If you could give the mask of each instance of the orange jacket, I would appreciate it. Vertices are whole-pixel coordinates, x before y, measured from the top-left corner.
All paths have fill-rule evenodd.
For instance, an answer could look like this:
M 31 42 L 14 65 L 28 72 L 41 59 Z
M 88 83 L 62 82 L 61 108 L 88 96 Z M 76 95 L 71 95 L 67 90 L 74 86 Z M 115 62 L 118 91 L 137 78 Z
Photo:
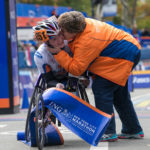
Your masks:
M 124 86 L 132 69 L 134 62 L 135 59 L 141 48 L 138 42 L 129 34 L 125 32 L 103 22 L 98 21 L 93 19 L 86 18 L 86 22 L 87 24 L 85 29 L 82 33 L 78 34 L 77 35 L 73 41 L 69 44 L 69 46 L 74 55 L 71 57 L 64 51 L 59 52 L 55 57 L 55 58 L 60 65 L 65 68 L 65 70 L 69 72 L 74 75 L 78 76 L 85 72 L 87 69 L 91 72 L 102 77 L 122 86 Z

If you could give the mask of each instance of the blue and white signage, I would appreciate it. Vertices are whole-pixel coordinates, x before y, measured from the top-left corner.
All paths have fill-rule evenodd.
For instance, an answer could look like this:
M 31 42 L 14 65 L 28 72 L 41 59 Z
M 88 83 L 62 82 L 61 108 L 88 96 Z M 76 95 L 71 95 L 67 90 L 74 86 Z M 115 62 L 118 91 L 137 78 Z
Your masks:
M 135 71 L 133 74 L 133 80 L 132 80 L 134 88 L 150 88 L 150 71 Z

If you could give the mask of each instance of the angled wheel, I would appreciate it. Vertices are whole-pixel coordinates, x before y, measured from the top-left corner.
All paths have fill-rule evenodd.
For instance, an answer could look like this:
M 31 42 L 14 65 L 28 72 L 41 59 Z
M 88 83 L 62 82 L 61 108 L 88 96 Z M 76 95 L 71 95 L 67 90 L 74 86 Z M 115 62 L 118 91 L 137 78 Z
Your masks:
M 28 109 L 26 121 L 25 128 L 25 139 L 28 143 L 29 142 L 31 138 L 30 135 L 29 121 L 32 108 L 35 106 L 35 103 L 37 95 L 38 92 L 36 86 L 35 88 L 32 95 L 30 102 L 29 108 Z
M 35 119 L 35 127 L 36 139 L 37 145 L 39 150 L 42 150 L 44 146 L 45 138 L 45 132 L 44 119 L 44 115 L 45 117 L 44 112 L 44 105 L 43 100 L 41 94 L 38 94 L 36 102 L 36 106 Z
M 78 84 L 78 86 L 80 93 L 81 98 L 88 103 L 89 103 L 89 101 L 85 88 L 82 84 Z

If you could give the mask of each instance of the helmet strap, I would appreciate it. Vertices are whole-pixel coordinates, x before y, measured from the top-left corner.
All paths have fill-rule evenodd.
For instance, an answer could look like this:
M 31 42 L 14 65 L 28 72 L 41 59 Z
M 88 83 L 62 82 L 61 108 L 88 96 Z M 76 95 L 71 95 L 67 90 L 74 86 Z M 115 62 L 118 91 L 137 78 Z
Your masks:
M 48 47 L 53 48 L 54 48 L 49 42 L 48 40 L 46 43 Z

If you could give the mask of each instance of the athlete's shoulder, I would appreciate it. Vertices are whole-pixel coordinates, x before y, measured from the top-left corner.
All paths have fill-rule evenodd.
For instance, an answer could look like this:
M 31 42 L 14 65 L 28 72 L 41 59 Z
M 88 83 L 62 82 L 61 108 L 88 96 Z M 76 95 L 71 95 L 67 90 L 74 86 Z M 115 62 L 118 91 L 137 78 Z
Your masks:
M 47 54 L 47 48 L 45 44 L 43 42 L 43 45 L 42 43 L 34 54 L 34 58 L 35 57 L 42 59 L 46 54 L 47 56 L 46 52 Z

